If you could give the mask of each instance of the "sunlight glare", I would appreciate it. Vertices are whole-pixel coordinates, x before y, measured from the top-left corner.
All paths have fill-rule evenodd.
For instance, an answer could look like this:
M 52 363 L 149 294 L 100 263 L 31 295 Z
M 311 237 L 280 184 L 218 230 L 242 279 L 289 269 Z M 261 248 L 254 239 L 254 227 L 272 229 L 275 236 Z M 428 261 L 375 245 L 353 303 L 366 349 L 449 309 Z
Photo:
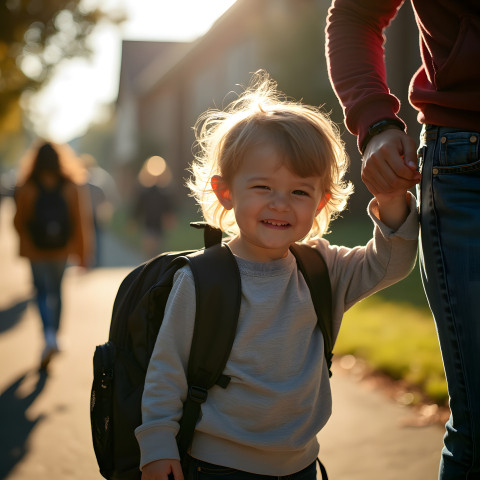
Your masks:
M 151 0 L 123 0 L 129 19 L 123 30 L 124 37 L 130 39 L 154 39 L 163 38 L 172 41 L 192 41 L 204 33 L 222 13 L 224 13 L 236 0 L 210 0 L 206 1 L 190 0 L 161 1 Z
M 155 185 L 161 188 L 169 185 L 172 179 L 172 173 L 164 159 L 159 156 L 152 156 L 146 160 L 138 175 L 138 180 L 141 185 L 147 188 L 153 187 Z
M 153 156 L 148 159 L 146 164 L 146 168 L 149 174 L 153 176 L 160 176 L 166 169 L 166 163 L 164 159 L 162 157 L 158 156 Z
M 82 5 L 86 11 L 98 6 L 105 10 L 124 10 L 129 18 L 119 29 L 103 24 L 98 25 L 91 37 L 91 45 L 95 54 L 90 60 L 82 59 L 73 59 L 62 63 L 57 74 L 41 93 L 34 96 L 32 107 L 36 110 L 33 120 L 36 133 L 58 142 L 65 142 L 85 133 L 90 123 L 99 115 L 99 111 L 107 104 L 114 101 L 118 91 L 121 45 L 121 40 L 178 41 L 192 41 L 207 31 L 218 17 L 234 4 L 236 0 L 209 0 L 205 2 L 193 0 L 83 0 Z M 25 58 L 21 68 L 32 77 L 39 73 L 33 59 Z M 59 14 L 56 20 L 63 29 L 71 20 L 67 15 Z M 46 52 L 47 58 L 55 57 L 58 52 L 53 50 Z

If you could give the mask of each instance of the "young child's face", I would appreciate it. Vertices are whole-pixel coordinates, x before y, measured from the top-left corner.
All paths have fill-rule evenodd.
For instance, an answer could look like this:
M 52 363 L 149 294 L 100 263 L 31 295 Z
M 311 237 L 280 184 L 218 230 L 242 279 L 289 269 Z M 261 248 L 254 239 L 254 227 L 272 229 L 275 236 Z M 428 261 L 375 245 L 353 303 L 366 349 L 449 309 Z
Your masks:
M 224 183 L 220 178 L 215 186 L 215 178 L 212 182 L 218 197 L 225 208 L 233 209 L 240 233 L 230 244 L 233 251 L 244 258 L 257 261 L 265 261 L 282 258 L 286 255 L 291 244 L 305 237 L 311 229 L 315 217 L 323 206 L 324 193 L 320 177 L 300 177 L 284 165 L 282 152 L 272 144 L 265 143 L 252 148 L 244 159 L 229 188 Z

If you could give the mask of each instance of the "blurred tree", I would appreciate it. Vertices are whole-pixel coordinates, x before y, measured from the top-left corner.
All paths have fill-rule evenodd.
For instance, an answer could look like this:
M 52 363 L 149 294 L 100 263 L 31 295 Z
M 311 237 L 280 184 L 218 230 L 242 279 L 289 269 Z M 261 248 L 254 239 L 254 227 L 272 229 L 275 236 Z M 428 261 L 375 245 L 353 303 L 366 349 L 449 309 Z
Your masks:
M 61 60 L 77 57 L 87 57 L 92 53 L 87 41 L 90 34 L 99 22 L 106 21 L 117 24 L 124 20 L 124 13 L 117 10 L 107 12 L 98 8 L 88 9 L 84 0 L 0 0 L 0 131 L 3 136 L 16 132 L 21 128 L 21 100 L 24 93 L 38 91 L 51 77 Z

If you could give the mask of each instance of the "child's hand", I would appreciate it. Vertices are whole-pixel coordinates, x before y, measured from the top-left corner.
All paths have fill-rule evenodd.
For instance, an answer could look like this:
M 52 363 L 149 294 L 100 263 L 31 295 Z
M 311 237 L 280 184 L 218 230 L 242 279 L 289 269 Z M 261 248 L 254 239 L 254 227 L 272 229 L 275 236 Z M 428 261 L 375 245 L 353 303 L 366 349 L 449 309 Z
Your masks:
M 142 474 L 142 480 L 167 480 L 171 479 L 178 480 L 184 480 L 184 478 L 180 462 L 174 459 L 162 459 L 150 463 L 143 467 Z M 169 477 L 170 473 L 172 475 Z
M 408 216 L 410 210 L 406 192 L 401 192 L 400 194 L 392 195 L 376 195 L 375 197 L 377 201 L 379 218 L 383 223 L 395 231 L 401 226 Z

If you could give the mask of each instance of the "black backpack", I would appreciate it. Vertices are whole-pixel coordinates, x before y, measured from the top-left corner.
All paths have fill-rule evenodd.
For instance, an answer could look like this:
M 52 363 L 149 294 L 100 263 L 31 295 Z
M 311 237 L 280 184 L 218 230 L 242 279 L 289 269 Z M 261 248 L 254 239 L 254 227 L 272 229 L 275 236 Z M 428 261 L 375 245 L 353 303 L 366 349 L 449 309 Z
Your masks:
M 184 405 L 177 442 L 182 459 L 190 446 L 203 403 L 207 398 L 208 390 L 216 384 L 226 389 L 230 380 L 223 372 L 234 341 L 241 300 L 240 275 L 236 261 L 228 246 L 222 243 L 222 231 L 201 223 L 191 224 L 204 229 L 205 249 L 161 254 L 136 268 L 122 281 L 114 302 L 108 342 L 96 347 L 93 362 L 94 375 L 91 394 L 90 413 L 93 444 L 100 472 L 106 479 L 125 480 L 140 480 L 141 474 L 139 468 L 140 452 L 133 430 L 142 423 L 141 402 L 146 372 L 163 316 L 175 272 L 182 266 L 188 264 L 193 272 L 196 291 L 196 317 L 187 373 L 188 395 Z M 331 291 L 327 267 L 318 251 L 307 246 L 298 244 L 291 249 L 308 284 L 324 340 L 326 357 L 330 373 L 332 354 L 332 336 Z
M 72 231 L 72 223 L 68 205 L 62 191 L 62 183 L 59 183 L 57 187 L 51 190 L 44 187 L 38 183 L 38 194 L 34 205 L 33 214 L 28 224 L 28 227 L 31 238 L 36 247 L 47 250 L 62 248 L 66 246 L 70 238 Z

